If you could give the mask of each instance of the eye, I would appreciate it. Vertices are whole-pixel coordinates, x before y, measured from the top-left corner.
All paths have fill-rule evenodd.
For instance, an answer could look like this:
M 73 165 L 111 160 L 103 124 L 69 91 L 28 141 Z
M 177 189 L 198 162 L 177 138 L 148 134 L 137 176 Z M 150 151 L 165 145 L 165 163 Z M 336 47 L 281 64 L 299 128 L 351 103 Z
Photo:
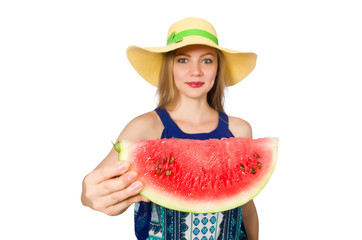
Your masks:
M 185 58 L 180 58 L 176 60 L 178 61 L 176 62 L 181 63 L 186 63 L 189 61 Z
M 203 58 L 202 63 L 204 63 L 208 64 L 213 63 L 213 60 L 211 59 L 204 59 Z

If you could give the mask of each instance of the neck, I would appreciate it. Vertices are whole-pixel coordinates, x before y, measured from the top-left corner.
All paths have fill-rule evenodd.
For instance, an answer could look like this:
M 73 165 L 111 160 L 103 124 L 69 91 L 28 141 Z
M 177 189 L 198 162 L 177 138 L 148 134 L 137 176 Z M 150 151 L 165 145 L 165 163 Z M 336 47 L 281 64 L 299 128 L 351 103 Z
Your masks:
M 167 110 L 174 118 L 179 119 L 188 119 L 189 121 L 196 122 L 200 122 L 207 118 L 211 115 L 214 115 L 216 111 L 209 106 L 206 99 L 196 99 L 184 98 L 180 97 L 179 99 L 172 104 L 168 105 L 166 108 Z

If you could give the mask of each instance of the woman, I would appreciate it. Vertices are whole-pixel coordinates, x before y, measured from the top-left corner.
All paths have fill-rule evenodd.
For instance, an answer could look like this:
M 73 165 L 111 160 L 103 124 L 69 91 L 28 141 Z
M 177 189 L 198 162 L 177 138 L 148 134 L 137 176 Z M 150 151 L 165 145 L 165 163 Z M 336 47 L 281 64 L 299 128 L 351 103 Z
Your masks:
M 172 25 L 169 30 L 167 39 L 167 46 L 155 48 L 142 48 L 134 46 L 129 47 L 127 51 L 128 58 L 135 69 L 143 78 L 153 85 L 158 86 L 159 103 L 157 108 L 134 119 L 126 126 L 119 136 L 118 140 L 140 141 L 161 138 L 177 138 L 200 139 L 238 137 L 252 137 L 251 127 L 247 122 L 239 118 L 227 116 L 224 112 L 223 105 L 224 87 L 236 84 L 248 75 L 255 67 L 256 57 L 255 53 L 243 53 L 219 47 L 216 32 L 212 25 L 205 20 L 194 18 L 186 18 Z M 117 163 L 117 152 L 112 149 L 106 158 L 90 173 L 85 177 L 83 182 L 82 203 L 86 206 L 110 215 L 118 215 L 124 212 L 131 204 L 135 203 L 135 227 L 137 239 L 193 239 L 197 236 L 199 240 L 204 236 L 208 239 L 247 239 L 258 239 L 258 219 L 254 203 L 251 201 L 241 207 L 221 213 L 199 214 L 185 213 L 167 209 L 150 202 L 139 194 L 142 189 L 142 183 L 137 180 L 137 173 L 128 171 L 129 163 L 125 162 Z

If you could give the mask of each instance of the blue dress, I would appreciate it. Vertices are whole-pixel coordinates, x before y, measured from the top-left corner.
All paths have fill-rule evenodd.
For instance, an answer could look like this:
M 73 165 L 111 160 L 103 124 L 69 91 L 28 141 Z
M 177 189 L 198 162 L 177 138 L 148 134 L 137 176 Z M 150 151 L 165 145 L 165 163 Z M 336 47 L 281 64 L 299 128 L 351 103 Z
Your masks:
M 244 227 L 242 221 L 242 208 L 240 207 L 230 210 L 218 213 L 212 213 L 202 214 L 182 212 L 165 208 L 151 202 L 140 202 L 135 204 L 135 233 L 138 240 L 190 240 L 245 240 L 247 239 Z M 172 138 L 193 139 L 204 140 L 214 138 L 220 139 L 225 138 L 234 137 L 229 128 L 228 121 L 228 117 L 225 113 L 219 112 L 219 121 L 216 129 L 209 133 L 200 133 L 192 134 L 184 133 L 171 118 L 166 109 L 155 109 L 165 127 L 160 138 Z

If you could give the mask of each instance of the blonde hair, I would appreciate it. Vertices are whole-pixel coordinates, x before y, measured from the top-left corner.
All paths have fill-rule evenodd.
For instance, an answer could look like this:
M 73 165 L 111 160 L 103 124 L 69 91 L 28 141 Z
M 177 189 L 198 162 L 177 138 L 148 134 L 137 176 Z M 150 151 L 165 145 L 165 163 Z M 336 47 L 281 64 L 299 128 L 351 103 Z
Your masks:
M 176 86 L 175 86 L 172 72 L 173 68 L 173 64 L 175 55 L 175 50 L 170 52 L 166 52 L 164 55 L 159 78 L 157 95 L 158 93 L 159 100 L 157 108 L 164 109 L 168 105 L 172 103 L 177 97 L 178 92 Z M 207 95 L 207 101 L 211 108 L 217 111 L 224 112 L 224 107 L 223 109 L 224 101 L 224 91 L 227 84 L 225 77 L 225 63 L 224 58 L 222 52 L 216 49 L 218 57 L 218 73 L 216 77 L 214 85 Z

